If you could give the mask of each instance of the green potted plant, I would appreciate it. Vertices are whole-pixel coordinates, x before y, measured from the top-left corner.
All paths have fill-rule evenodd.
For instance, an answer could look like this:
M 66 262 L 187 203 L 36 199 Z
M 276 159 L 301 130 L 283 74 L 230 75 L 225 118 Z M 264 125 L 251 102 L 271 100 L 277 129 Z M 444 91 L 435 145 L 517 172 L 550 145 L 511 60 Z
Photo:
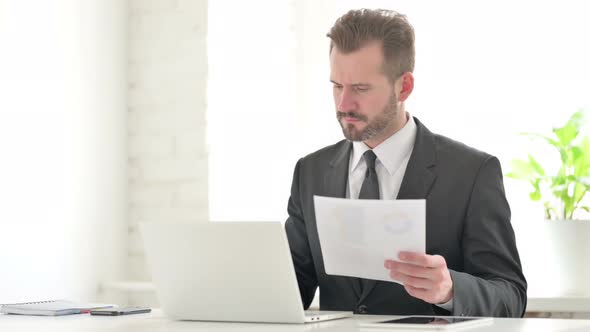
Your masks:
M 533 155 L 529 154 L 527 160 L 514 160 L 512 164 L 512 171 L 506 175 L 515 179 L 528 181 L 533 187 L 529 198 L 534 201 L 542 201 L 545 208 L 545 218 L 549 220 L 574 220 L 576 215 L 590 212 L 590 206 L 586 205 L 584 199 L 586 195 L 590 190 L 590 136 L 584 131 L 585 125 L 585 112 L 581 110 L 572 115 L 564 127 L 554 128 L 552 136 L 528 133 L 522 134 L 535 139 L 541 139 L 556 149 L 561 159 L 561 166 L 556 174 L 547 174 L 546 170 Z
M 555 156 L 560 158 L 557 171 L 550 171 L 550 155 L 546 153 L 535 156 L 529 153 L 527 158 L 513 160 L 511 170 L 506 177 L 529 182 L 531 186 L 529 197 L 532 201 L 542 203 L 546 220 L 552 222 L 532 222 L 527 219 L 517 234 L 518 244 L 524 271 L 529 283 L 529 296 L 540 297 L 590 296 L 590 261 L 590 221 L 587 220 L 590 215 L 590 161 L 590 136 L 586 121 L 586 113 L 582 109 L 572 115 L 564 126 L 553 128 L 551 135 L 523 133 L 534 141 L 541 141 L 555 149 Z

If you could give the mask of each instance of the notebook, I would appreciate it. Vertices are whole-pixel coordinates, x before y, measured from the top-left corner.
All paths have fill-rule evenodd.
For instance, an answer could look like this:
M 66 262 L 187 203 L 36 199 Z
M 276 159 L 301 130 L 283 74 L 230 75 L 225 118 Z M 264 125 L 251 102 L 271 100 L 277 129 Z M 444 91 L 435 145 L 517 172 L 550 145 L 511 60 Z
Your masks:
M 45 301 L 24 303 L 8 304 L 1 305 L 0 309 L 0 313 L 26 315 L 51 316 L 57 316 L 75 314 L 86 313 L 93 309 L 115 307 L 111 304 L 89 303 L 83 303 L 64 300 L 55 300 L 51 301 Z

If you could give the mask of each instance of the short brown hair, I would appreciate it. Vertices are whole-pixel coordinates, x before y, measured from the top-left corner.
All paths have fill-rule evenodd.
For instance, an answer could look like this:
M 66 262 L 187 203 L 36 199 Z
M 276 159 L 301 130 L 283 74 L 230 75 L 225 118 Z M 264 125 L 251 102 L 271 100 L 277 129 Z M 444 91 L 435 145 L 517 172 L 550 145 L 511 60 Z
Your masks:
M 330 53 L 335 45 L 343 53 L 353 52 L 373 41 L 381 42 L 384 58 L 384 73 L 388 75 L 392 82 L 405 72 L 413 72 L 415 59 L 414 34 L 414 29 L 409 23 L 405 15 L 391 10 L 377 9 L 360 9 L 350 11 L 338 19 L 327 35 L 331 39 L 330 48 Z

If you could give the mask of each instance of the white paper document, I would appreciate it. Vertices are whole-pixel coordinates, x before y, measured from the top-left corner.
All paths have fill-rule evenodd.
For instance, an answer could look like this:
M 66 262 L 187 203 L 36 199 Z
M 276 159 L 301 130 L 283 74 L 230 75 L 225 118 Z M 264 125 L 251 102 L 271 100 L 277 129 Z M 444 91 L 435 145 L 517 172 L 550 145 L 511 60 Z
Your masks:
M 326 274 L 397 282 L 389 277 L 389 270 L 384 267 L 384 261 L 388 259 L 397 260 L 399 251 L 408 251 L 425 253 L 425 231 L 426 203 L 424 199 L 414 200 L 380 200 L 348 199 L 314 196 L 315 211 L 317 227 Z

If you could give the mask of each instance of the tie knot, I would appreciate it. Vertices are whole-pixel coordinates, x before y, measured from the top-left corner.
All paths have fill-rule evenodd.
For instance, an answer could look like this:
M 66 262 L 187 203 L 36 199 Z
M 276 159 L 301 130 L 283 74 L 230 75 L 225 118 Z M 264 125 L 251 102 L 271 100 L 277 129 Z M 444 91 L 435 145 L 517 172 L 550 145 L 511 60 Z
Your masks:
M 375 169 L 375 161 L 377 157 L 373 151 L 371 150 L 367 150 L 363 155 L 364 158 L 366 163 L 367 163 L 367 168 L 370 169 Z

